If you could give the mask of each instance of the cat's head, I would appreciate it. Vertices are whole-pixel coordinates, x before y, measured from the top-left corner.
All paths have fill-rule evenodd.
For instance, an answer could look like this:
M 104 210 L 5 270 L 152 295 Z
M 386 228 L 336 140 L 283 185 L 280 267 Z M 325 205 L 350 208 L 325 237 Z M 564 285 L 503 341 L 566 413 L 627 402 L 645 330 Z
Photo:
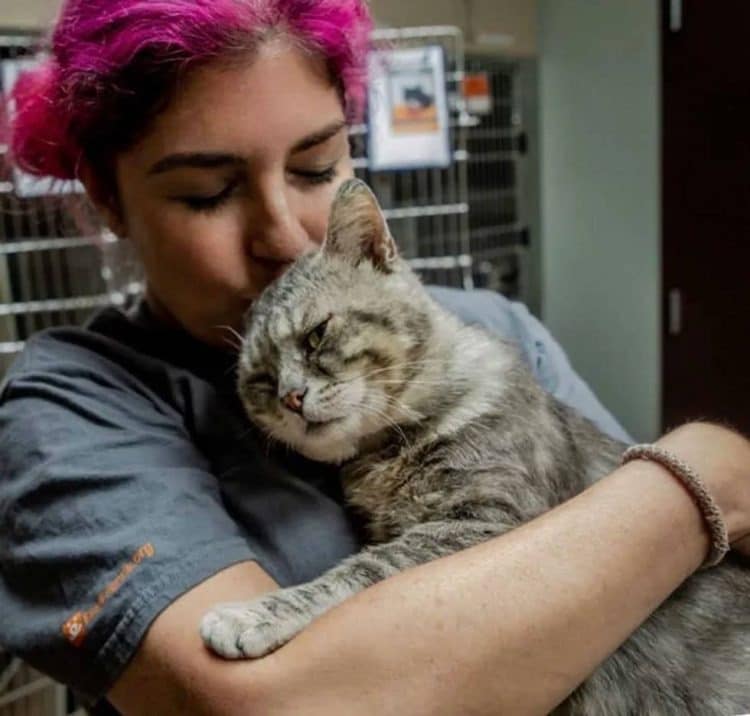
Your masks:
M 314 460 L 340 462 L 356 455 L 363 439 L 381 432 L 385 428 L 417 418 L 409 383 L 419 371 L 432 334 L 429 299 L 420 282 L 399 254 L 377 201 L 367 186 L 357 179 L 341 185 L 332 206 L 327 237 L 321 249 L 298 259 L 285 274 L 267 288 L 250 311 L 239 366 L 239 392 L 250 418 L 271 436 Z

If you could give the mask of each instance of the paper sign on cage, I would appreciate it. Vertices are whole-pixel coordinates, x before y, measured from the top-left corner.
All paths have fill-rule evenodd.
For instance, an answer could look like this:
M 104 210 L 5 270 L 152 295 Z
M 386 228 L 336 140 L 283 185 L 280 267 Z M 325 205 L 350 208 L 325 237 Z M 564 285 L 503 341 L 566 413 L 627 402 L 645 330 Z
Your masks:
M 369 59 L 369 155 L 370 169 L 374 171 L 421 168 L 447 167 L 451 162 L 449 127 L 449 114 L 447 101 L 444 53 L 439 45 L 426 47 L 373 52 Z

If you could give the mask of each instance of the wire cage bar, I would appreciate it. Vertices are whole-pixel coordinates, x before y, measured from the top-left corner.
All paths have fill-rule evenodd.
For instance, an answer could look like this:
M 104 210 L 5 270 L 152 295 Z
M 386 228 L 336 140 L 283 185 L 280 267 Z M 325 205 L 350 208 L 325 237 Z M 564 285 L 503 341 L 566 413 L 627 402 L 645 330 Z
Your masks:
M 524 88 L 519 63 L 506 58 L 485 54 L 468 54 L 465 61 L 466 74 L 484 74 L 489 85 L 489 106 L 468 133 L 468 163 L 470 252 L 474 259 L 474 279 L 477 286 L 500 292 L 512 298 L 526 302 L 531 301 L 533 291 L 530 280 L 530 256 L 532 199 L 533 187 L 528 180 L 529 170 L 528 145 L 530 140 L 522 95 Z
M 0 716 L 84 716 L 84 711 L 77 711 L 65 687 L 38 672 L 18 659 L 0 652 Z
M 467 164 L 467 131 L 474 121 L 466 112 L 460 89 L 464 74 L 464 42 L 461 30 L 451 26 L 379 29 L 373 34 L 374 46 L 390 49 L 405 49 L 439 45 L 445 60 L 445 74 L 449 116 L 452 163 L 446 168 L 417 169 L 373 172 L 367 164 L 365 142 L 358 143 L 364 161 L 355 163 L 356 173 L 372 187 L 380 202 L 402 254 L 422 276 L 425 282 L 469 288 L 474 286 L 469 238 Z M 366 135 L 370 128 L 366 124 L 356 128 L 359 135 Z
M 375 30 L 373 39 L 376 47 L 407 48 L 440 45 L 445 56 L 452 162 L 446 169 L 419 169 L 373 172 L 367 156 L 367 123 L 350 127 L 355 170 L 376 192 L 403 254 L 428 283 L 471 288 L 475 286 L 501 291 L 516 298 L 524 299 L 528 236 L 519 181 L 524 135 L 517 94 L 518 81 L 511 62 L 486 56 L 466 56 L 461 30 L 448 26 Z M 110 303 L 124 303 L 134 284 L 133 260 L 124 241 L 113 247 L 111 235 L 83 236 L 70 208 L 70 194 L 21 195 L 18 176 L 3 160 L 8 148 L 0 145 L 0 375 L 30 335 L 41 329 L 61 324 L 80 323 L 92 310 Z M 481 117 L 468 114 L 461 87 L 467 73 L 480 71 L 489 75 L 492 88 L 492 111 Z M 0 66 L 29 60 L 36 37 L 30 35 L 0 34 Z

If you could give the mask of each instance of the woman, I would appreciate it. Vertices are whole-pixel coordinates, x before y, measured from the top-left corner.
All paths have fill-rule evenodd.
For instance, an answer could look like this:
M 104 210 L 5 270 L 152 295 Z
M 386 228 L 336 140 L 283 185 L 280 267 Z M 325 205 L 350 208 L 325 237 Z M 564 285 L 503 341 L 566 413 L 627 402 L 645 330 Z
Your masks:
M 679 482 L 655 462 L 633 461 L 562 507 L 496 540 L 387 580 L 327 615 L 281 651 L 255 662 L 224 662 L 203 648 L 196 630 L 202 614 L 216 602 L 244 599 L 316 575 L 358 547 L 355 533 L 341 506 L 334 471 L 257 445 L 234 396 L 226 328 L 237 328 L 252 299 L 297 256 L 321 244 L 334 191 L 352 172 L 345 124 L 362 110 L 364 54 L 371 22 L 362 0 L 67 0 L 54 31 L 51 59 L 19 85 L 12 148 L 17 164 L 37 174 L 80 179 L 111 230 L 136 245 L 147 279 L 146 299 L 134 312 L 103 311 L 84 329 L 57 329 L 33 338 L 7 378 L 0 413 L 0 508 L 4 536 L 0 559 L 0 643 L 92 699 L 105 696 L 125 714 L 542 714 L 555 706 L 704 560 L 710 541 L 701 514 Z M 464 317 L 482 321 L 521 345 L 543 384 L 614 435 L 622 432 L 571 370 L 560 350 L 523 308 L 488 295 L 442 291 L 436 297 Z M 701 473 L 720 508 L 735 546 L 750 533 L 750 444 L 725 428 L 695 423 L 659 440 Z

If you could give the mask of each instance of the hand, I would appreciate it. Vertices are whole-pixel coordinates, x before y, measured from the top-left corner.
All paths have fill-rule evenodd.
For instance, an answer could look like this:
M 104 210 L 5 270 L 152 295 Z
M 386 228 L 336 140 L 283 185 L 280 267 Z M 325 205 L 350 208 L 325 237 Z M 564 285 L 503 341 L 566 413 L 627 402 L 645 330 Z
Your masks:
M 735 431 L 715 424 L 695 422 L 686 424 L 662 437 L 656 444 L 670 451 L 693 468 L 703 481 L 722 512 L 729 535 L 729 539 L 732 549 L 750 559 L 750 441 Z

